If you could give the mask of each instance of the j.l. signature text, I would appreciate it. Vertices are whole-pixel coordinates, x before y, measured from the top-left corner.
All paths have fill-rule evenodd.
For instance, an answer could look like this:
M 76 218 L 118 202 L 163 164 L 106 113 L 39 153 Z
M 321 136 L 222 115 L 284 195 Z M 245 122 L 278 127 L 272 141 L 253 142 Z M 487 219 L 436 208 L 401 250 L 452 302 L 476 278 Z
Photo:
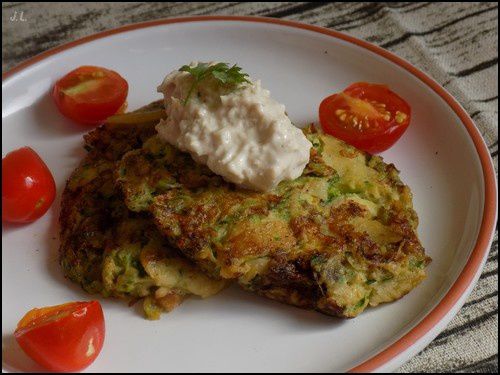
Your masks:
M 28 20 L 25 18 L 24 11 L 17 11 L 17 9 L 9 19 L 12 22 L 25 22 Z

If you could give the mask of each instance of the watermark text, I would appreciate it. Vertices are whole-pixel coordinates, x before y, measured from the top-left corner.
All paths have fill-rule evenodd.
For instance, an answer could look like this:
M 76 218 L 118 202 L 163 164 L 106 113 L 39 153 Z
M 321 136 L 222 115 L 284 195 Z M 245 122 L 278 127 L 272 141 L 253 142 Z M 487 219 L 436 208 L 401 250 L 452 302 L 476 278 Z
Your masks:
M 25 17 L 24 11 L 17 11 L 17 9 L 9 19 L 12 22 L 26 22 L 27 20 Z

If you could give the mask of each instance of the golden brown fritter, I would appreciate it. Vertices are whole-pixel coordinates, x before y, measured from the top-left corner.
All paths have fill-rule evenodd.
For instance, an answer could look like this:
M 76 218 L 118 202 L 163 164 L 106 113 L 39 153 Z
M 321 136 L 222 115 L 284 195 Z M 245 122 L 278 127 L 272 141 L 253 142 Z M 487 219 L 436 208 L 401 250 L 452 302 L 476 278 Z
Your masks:
M 63 195 L 60 219 L 61 231 L 60 263 L 66 276 L 83 287 L 87 292 L 128 299 L 144 299 L 144 309 L 147 317 L 153 319 L 158 318 L 161 311 L 169 311 L 176 307 L 186 296 L 193 294 L 205 297 L 216 293 L 226 285 L 224 281 L 210 278 L 201 273 L 195 266 L 172 249 L 158 231 L 148 215 L 133 213 L 128 210 L 115 187 L 114 180 L 115 163 L 125 152 L 141 147 L 143 140 L 154 134 L 154 122 L 133 125 L 119 124 L 115 125 L 107 124 L 91 132 L 85 136 L 87 155 L 81 164 L 73 173 L 68 181 Z M 147 111 L 159 106 L 159 102 L 141 109 Z
M 391 164 L 385 164 L 380 157 L 367 154 L 330 136 L 318 133 L 311 127 L 305 133 L 313 145 L 310 161 L 301 177 L 292 181 L 284 181 L 268 193 L 258 193 L 238 188 L 214 174 L 207 168 L 194 162 L 190 156 L 177 150 L 154 136 L 145 143 L 142 149 L 127 153 L 119 164 L 117 179 L 125 195 L 125 201 L 130 210 L 151 212 L 160 231 L 169 239 L 170 243 L 212 275 L 237 280 L 244 288 L 282 302 L 340 317 L 355 317 L 367 307 L 398 299 L 410 291 L 425 278 L 425 267 L 430 262 L 417 236 L 418 219 L 413 209 L 411 190 L 400 181 L 396 168 Z

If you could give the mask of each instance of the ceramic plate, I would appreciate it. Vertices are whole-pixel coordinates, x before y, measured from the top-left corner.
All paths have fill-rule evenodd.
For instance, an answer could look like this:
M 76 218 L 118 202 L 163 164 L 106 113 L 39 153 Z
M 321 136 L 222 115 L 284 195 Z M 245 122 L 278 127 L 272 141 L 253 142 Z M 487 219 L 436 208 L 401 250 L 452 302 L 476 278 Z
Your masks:
M 479 276 L 487 255 L 496 218 L 496 189 L 493 168 L 485 145 L 472 121 L 456 101 L 433 80 L 404 60 L 373 45 L 327 29 L 281 20 L 241 17 L 195 17 L 138 24 L 88 37 L 42 54 L 6 73 L 2 85 L 2 154 L 25 145 L 33 147 L 45 160 L 55 177 L 59 194 L 49 213 L 31 225 L 2 227 L 3 371 L 34 370 L 38 368 L 18 348 L 12 336 L 16 323 L 28 309 L 35 307 L 91 298 L 63 277 L 57 261 L 58 235 L 57 221 L 61 193 L 66 180 L 83 156 L 82 137 L 87 129 L 74 125 L 59 114 L 49 94 L 50 88 L 58 78 L 78 66 L 86 64 L 103 66 L 118 71 L 129 83 L 129 108 L 133 109 L 159 98 L 155 89 L 167 73 L 188 62 L 216 60 L 239 63 L 253 78 L 260 78 L 276 99 L 285 104 L 293 123 L 304 125 L 317 120 L 318 105 L 323 98 L 357 81 L 386 83 L 412 105 L 413 122 L 404 136 L 382 156 L 401 170 L 401 176 L 414 192 L 414 206 L 420 218 L 419 235 L 433 261 L 428 268 L 428 279 L 400 301 L 370 309 L 353 320 L 341 320 L 273 302 L 232 287 L 208 300 L 191 299 L 159 321 L 147 321 L 135 310 L 122 302 L 102 299 L 106 320 L 106 342 L 101 354 L 87 371 L 119 372 L 166 371 L 170 372 L 231 371 L 385 371 L 395 369 L 424 347 L 444 328 L 461 306 Z

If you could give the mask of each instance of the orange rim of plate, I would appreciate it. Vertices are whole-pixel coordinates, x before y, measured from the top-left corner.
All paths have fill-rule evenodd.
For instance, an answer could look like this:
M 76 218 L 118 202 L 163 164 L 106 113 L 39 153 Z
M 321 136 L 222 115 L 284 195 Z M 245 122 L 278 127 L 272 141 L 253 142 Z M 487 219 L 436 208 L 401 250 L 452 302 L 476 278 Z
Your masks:
M 395 342 L 359 365 L 349 370 L 351 372 L 371 372 L 382 366 L 412 346 L 442 320 L 455 305 L 471 284 L 480 266 L 490 247 L 490 241 L 495 227 L 497 198 L 496 193 L 496 178 L 489 152 L 480 134 L 471 118 L 456 100 L 438 83 L 407 61 L 384 49 L 370 43 L 336 31 L 317 26 L 292 21 L 262 17 L 240 16 L 195 16 L 156 20 L 137 23 L 101 32 L 51 49 L 21 63 L 10 70 L 2 74 L 2 80 L 6 79 L 36 63 L 58 53 L 89 42 L 112 35 L 139 29 L 168 24 L 208 21 L 237 21 L 274 24 L 311 31 L 326 35 L 352 43 L 385 58 L 403 68 L 421 80 L 441 97 L 453 110 L 463 123 L 474 144 L 479 157 L 483 172 L 485 189 L 485 198 L 481 225 L 476 243 L 465 266 L 451 288 L 437 306 L 420 321 L 417 325 Z

